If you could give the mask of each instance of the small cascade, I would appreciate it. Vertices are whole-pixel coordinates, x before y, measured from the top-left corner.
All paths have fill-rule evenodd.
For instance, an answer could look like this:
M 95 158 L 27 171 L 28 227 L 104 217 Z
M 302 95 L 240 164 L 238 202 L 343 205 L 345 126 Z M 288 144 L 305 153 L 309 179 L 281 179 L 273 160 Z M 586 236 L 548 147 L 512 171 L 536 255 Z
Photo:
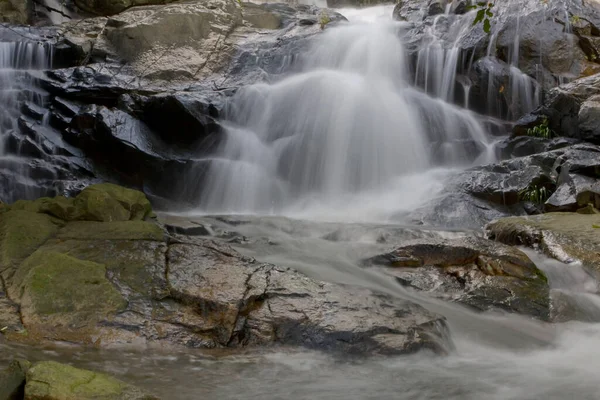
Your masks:
M 49 45 L 36 42 L 0 42 L 0 102 L 1 106 L 0 111 L 0 179 L 1 185 L 0 198 L 4 201 L 10 201 L 21 198 L 31 198 L 39 195 L 29 180 L 29 173 L 31 168 L 25 150 L 28 144 L 37 139 L 28 136 L 22 132 L 27 132 L 27 126 L 34 122 L 27 119 L 27 114 L 43 122 L 45 112 L 42 107 L 47 95 L 35 85 L 35 74 L 40 71 L 49 67 L 52 62 L 52 49 Z
M 302 205 L 310 208 L 312 204 L 338 204 L 352 198 L 360 198 L 366 193 L 380 193 L 397 184 L 406 185 L 408 181 L 402 177 L 413 176 L 438 165 L 468 165 L 475 160 L 491 161 L 491 144 L 480 122 L 468 111 L 445 101 L 443 96 L 435 97 L 414 88 L 403 45 L 398 36 L 403 24 L 388 20 L 382 21 L 375 17 L 366 23 L 364 17 L 357 21 L 325 31 L 313 45 L 302 61 L 302 71 L 271 84 L 259 84 L 240 89 L 227 106 L 224 139 L 219 150 L 210 160 L 210 166 L 199 207 L 209 213 L 225 212 L 280 213 Z M 429 187 L 435 186 L 428 182 L 420 182 Z M 404 191 L 417 189 L 401 186 Z M 418 177 L 409 182 L 419 182 Z

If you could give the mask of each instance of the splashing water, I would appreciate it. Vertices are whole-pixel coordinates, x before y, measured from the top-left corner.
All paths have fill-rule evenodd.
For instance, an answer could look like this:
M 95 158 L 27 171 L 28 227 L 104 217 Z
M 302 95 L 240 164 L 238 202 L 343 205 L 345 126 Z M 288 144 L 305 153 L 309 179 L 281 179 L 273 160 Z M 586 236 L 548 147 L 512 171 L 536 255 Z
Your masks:
M 403 24 L 380 18 L 384 11 L 391 11 L 390 6 L 373 8 L 366 12 L 348 12 L 356 20 L 324 31 L 313 43 L 303 62 L 303 71 L 271 84 L 263 83 L 240 89 L 227 108 L 228 121 L 224 123 L 225 137 L 221 147 L 211 159 L 211 165 L 199 205 L 204 212 L 287 213 L 301 209 L 333 210 L 342 203 L 359 204 L 371 194 L 378 193 L 379 199 L 390 199 L 386 192 L 411 189 L 421 193 L 438 187 L 429 179 L 441 175 L 428 172 L 435 165 L 469 165 L 474 161 L 492 161 L 491 143 L 478 119 L 470 112 L 428 95 L 412 87 L 404 47 L 399 37 Z M 415 205 L 411 199 L 399 208 Z M 363 209 L 358 214 L 369 212 Z

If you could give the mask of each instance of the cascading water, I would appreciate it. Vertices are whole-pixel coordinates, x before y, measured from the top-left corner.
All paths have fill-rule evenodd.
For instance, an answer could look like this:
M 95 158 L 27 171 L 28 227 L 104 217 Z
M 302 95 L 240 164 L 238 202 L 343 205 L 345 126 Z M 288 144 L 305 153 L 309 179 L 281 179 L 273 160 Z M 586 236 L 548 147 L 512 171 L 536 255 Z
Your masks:
M 465 165 L 476 159 L 490 162 L 490 142 L 480 122 L 468 111 L 428 95 L 413 87 L 403 45 L 399 37 L 403 24 L 390 21 L 391 7 L 374 9 L 388 11 L 387 18 L 370 24 L 363 14 L 357 21 L 327 30 L 315 40 L 309 52 L 304 56 L 302 71 L 271 84 L 265 83 L 242 88 L 227 106 L 224 141 L 212 161 L 199 206 L 206 212 L 240 212 L 277 213 L 326 205 L 332 210 L 351 203 L 363 203 L 365 193 L 377 193 L 379 198 L 389 198 L 384 194 L 396 190 L 407 191 L 407 177 L 419 175 L 409 183 L 413 186 L 421 180 L 425 192 L 434 190 L 433 174 L 422 174 L 437 165 Z M 415 204 L 410 201 L 404 206 L 411 207 Z
M 29 181 L 28 162 L 27 157 L 21 156 L 21 146 L 32 139 L 24 136 L 19 128 L 19 124 L 29 124 L 23 117 L 23 106 L 35 113 L 42 112 L 40 106 L 44 103 L 45 93 L 36 86 L 34 73 L 49 67 L 52 62 L 52 49 L 47 45 L 32 41 L 22 42 L 0 42 L 0 103 L 2 107 L 0 111 L 0 177 L 2 184 L 0 195 L 4 201 L 11 201 L 22 198 L 31 198 L 44 194 L 36 191 L 34 185 Z

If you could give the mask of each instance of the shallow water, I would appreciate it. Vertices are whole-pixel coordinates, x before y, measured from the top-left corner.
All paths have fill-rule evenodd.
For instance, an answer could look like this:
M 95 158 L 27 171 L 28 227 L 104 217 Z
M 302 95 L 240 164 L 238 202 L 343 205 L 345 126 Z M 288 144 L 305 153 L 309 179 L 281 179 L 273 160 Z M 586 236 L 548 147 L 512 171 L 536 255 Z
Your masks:
M 152 391 L 166 399 L 290 399 L 510 399 L 521 400 L 574 398 L 579 399 L 598 399 L 598 371 L 600 367 L 600 324 L 574 322 L 550 325 L 507 314 L 478 314 L 459 306 L 442 302 L 401 288 L 389 278 L 358 266 L 361 259 L 386 250 L 407 239 L 422 237 L 452 237 L 475 234 L 471 232 L 421 230 L 414 227 L 379 224 L 326 223 L 277 217 L 196 217 L 217 236 L 233 238 L 232 245 L 242 252 L 262 260 L 292 266 L 315 278 L 361 285 L 415 301 L 448 317 L 456 350 L 445 358 L 426 353 L 392 358 L 353 359 L 298 349 L 276 347 L 239 353 L 218 351 L 115 348 L 101 351 L 68 346 L 40 348 L 24 347 L 0 342 L 1 365 L 16 357 L 23 357 L 33 360 L 55 359 L 81 367 L 104 371 Z M 545 258 L 528 249 L 529 256 L 549 275 L 551 286 L 569 294 L 590 296 L 596 300 L 594 312 L 600 312 L 598 284 L 577 265 L 567 265 Z

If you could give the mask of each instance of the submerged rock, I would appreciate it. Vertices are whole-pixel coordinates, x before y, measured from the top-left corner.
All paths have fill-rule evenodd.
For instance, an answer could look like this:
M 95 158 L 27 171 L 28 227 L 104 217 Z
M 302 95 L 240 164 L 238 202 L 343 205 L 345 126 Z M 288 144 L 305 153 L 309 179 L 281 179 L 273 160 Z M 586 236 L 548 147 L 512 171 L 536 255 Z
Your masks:
M 517 249 L 480 238 L 469 237 L 449 240 L 423 239 L 412 241 L 386 254 L 374 257 L 366 261 L 367 265 L 383 266 L 384 272 L 394 277 L 401 285 L 420 291 L 425 291 L 436 297 L 466 305 L 481 311 L 497 309 L 528 315 L 544 320 L 549 319 L 549 289 L 546 277 L 525 254 Z
M 136 219 L 132 216 L 147 216 L 148 208 L 142 207 L 126 220 L 96 220 L 95 214 L 81 214 L 79 220 L 66 220 L 48 215 L 38 202 L 21 201 L 0 214 L 0 247 L 4 252 L 0 267 L 7 300 L 17 305 L 12 314 L 0 312 L 0 325 L 6 326 L 9 317 L 17 310 L 24 327 L 11 328 L 5 335 L 9 339 L 36 343 L 42 339 L 101 345 L 116 343 L 157 343 L 195 347 L 236 347 L 281 344 L 360 354 L 402 354 L 426 348 L 443 353 L 450 345 L 444 319 L 415 304 L 361 289 L 315 281 L 293 270 L 255 261 L 216 241 L 181 235 L 166 238 L 163 229 L 154 223 Z M 86 189 L 81 193 L 107 193 L 129 204 L 147 204 L 143 194 L 109 185 L 97 185 Z M 55 200 L 46 198 L 44 205 Z
M 37 363 L 27 370 L 24 400 L 99 400 L 159 400 L 155 396 L 145 393 L 140 389 L 105 374 L 81 369 L 51 361 Z

